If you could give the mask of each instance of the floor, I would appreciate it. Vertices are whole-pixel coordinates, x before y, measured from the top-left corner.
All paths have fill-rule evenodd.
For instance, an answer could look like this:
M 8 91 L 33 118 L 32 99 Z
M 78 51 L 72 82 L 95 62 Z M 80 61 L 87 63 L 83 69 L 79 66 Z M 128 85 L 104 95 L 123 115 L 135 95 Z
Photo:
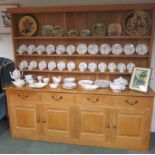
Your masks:
M 153 153 L 154 155 L 155 151 L 155 133 L 153 134 L 151 134 L 151 140 L 150 151 L 148 152 L 138 151 L 134 151 L 115 149 L 101 148 L 84 146 L 76 145 L 60 144 L 48 142 L 40 142 L 24 140 L 16 140 L 11 138 L 10 135 L 8 121 L 6 118 L 0 121 L 0 154 L 26 154 L 24 153 L 29 154 L 132 154 L 132 153 L 136 154 Z

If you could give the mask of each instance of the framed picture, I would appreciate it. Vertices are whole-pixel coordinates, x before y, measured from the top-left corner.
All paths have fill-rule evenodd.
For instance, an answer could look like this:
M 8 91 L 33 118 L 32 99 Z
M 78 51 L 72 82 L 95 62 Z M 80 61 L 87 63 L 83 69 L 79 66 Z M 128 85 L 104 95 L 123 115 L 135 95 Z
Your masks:
M 11 33 L 11 20 L 10 15 L 7 10 L 7 8 L 16 8 L 20 5 L 16 4 L 8 4 L 6 5 L 0 5 L 0 33 L 4 34 L 7 33 Z
M 148 88 L 148 86 L 150 78 L 151 72 L 151 68 L 146 68 L 134 67 L 134 68 L 131 79 L 129 87 L 130 89 L 139 91 L 143 92 L 147 92 Z

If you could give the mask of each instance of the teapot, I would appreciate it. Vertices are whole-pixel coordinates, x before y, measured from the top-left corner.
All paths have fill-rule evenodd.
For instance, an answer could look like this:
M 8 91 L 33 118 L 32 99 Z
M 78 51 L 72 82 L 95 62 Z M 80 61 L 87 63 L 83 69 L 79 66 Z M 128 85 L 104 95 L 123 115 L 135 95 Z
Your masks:
M 17 79 L 19 80 L 13 81 L 11 82 L 18 88 L 20 88 L 24 86 L 25 85 L 25 81 L 21 79 Z
M 23 75 L 23 71 L 21 71 L 16 68 L 12 73 L 10 71 L 10 74 L 11 78 L 15 80 L 15 81 L 21 79 L 19 78 Z

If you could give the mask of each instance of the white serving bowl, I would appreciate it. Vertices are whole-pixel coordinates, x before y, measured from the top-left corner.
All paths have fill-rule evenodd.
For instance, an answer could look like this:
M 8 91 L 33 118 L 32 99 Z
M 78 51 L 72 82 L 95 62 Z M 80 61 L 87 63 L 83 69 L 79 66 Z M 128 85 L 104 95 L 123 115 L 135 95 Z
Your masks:
M 82 88 L 86 90 L 95 90 L 99 88 L 97 85 L 84 84 L 80 86 L 82 87 Z
M 93 83 L 93 81 L 91 80 L 81 80 L 79 81 L 78 82 L 78 83 L 80 86 L 85 85 L 92 85 Z
M 66 77 L 68 78 L 64 78 L 63 81 L 64 83 L 75 82 L 76 80 L 76 78 L 72 77 Z

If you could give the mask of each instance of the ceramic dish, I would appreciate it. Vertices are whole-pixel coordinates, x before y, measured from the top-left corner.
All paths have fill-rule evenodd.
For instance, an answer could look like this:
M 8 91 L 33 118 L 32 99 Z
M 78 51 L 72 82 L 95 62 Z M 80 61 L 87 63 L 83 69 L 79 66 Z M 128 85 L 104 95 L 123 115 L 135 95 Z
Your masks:
M 137 44 L 136 49 L 136 53 L 139 55 L 144 55 L 148 53 L 148 46 L 145 44 L 139 43 L 141 44 Z
M 46 46 L 46 53 L 49 55 L 55 52 L 55 46 L 52 44 L 50 44 Z
M 110 53 L 111 52 L 111 48 L 109 44 L 104 44 L 100 45 L 100 52 L 103 56 L 105 54 L 106 55 Z
M 95 36 L 105 36 L 106 29 L 105 24 L 101 23 L 97 23 L 93 25 L 92 30 L 92 35 Z
M 68 36 L 78 36 L 79 34 L 80 33 L 76 30 L 71 30 L 67 32 Z
M 24 16 L 20 18 L 18 25 L 19 32 L 24 36 L 27 37 L 33 36 L 36 32 L 37 30 L 38 25 L 37 27 L 37 22 L 35 18 L 29 15 L 24 15 Z
M 117 66 L 117 70 L 121 73 L 125 72 L 126 68 L 126 65 L 123 63 L 118 63 Z
M 37 53 L 40 55 L 46 51 L 46 49 L 45 45 L 41 44 L 37 46 Z
M 98 64 L 98 70 L 101 72 L 105 72 L 107 69 L 107 64 L 103 62 L 102 62 Z
M 132 73 L 133 69 L 136 65 L 134 63 L 131 63 L 127 64 L 127 69 L 129 73 Z
M 39 83 L 33 83 L 28 85 L 28 87 L 35 88 L 42 88 L 46 86 L 47 84 L 48 83 L 43 83 L 37 82 Z
M 40 61 L 38 65 L 39 70 L 43 70 L 46 69 L 47 65 L 46 61 Z
M 80 36 L 85 36 L 88 37 L 86 36 L 91 36 L 91 31 L 87 29 L 82 29 L 80 32 Z
M 30 62 L 28 68 L 29 70 L 36 69 L 38 65 L 37 61 L 33 60 L 31 61 Z
M 30 44 L 28 47 L 28 51 L 27 49 L 28 54 L 32 54 L 36 52 L 37 50 L 36 46 L 34 44 Z
M 27 52 L 28 49 L 26 45 L 24 44 L 22 44 L 18 47 L 17 52 L 18 54 L 22 54 L 26 52 Z
M 123 50 L 124 48 L 124 52 L 126 55 L 130 55 L 134 54 L 135 50 L 135 46 L 132 44 L 125 44 Z
M 106 80 L 96 80 L 95 82 L 94 80 L 95 85 L 96 85 L 101 88 L 109 88 L 111 83 L 113 82 Z
M 108 67 L 109 72 L 115 72 L 117 67 L 115 63 L 110 63 L 109 62 Z
M 73 45 L 68 45 L 66 48 L 66 53 L 70 55 L 74 54 L 76 51 L 76 47 Z
M 151 26 L 151 20 L 150 16 L 146 11 L 142 10 L 137 10 L 129 12 L 125 19 L 125 25 L 124 23 L 125 30 L 129 35 L 133 36 L 137 35 L 135 36 L 141 36 L 148 32 Z
M 41 31 L 42 35 L 47 36 L 53 36 L 53 32 L 54 26 L 52 25 L 44 25 L 43 24 L 42 29 Z
M 61 44 L 59 45 L 57 45 L 56 48 L 56 53 L 59 55 L 65 53 L 65 46 Z
M 111 36 L 120 36 L 121 34 L 121 25 L 117 23 L 111 23 L 113 24 L 109 24 L 108 29 L 108 35 Z
M 78 54 L 86 54 L 87 52 L 87 45 L 85 44 L 80 44 L 76 47 L 78 48 L 76 49 Z
M 80 86 L 82 87 L 82 88 L 86 90 L 95 90 L 99 88 L 97 85 L 93 85 L 85 84 Z
M 112 49 L 111 49 L 113 54 L 115 55 L 119 55 L 123 52 L 123 48 L 122 45 L 121 45 L 117 43 L 113 45 L 112 44 Z
M 59 71 L 63 71 L 66 67 L 66 66 L 65 62 L 61 61 L 60 60 L 57 64 L 57 67 Z
M 55 25 L 53 29 L 53 35 L 56 37 L 62 37 L 63 36 L 65 32 L 63 27 L 59 25 Z
M 99 48 L 97 44 L 90 44 L 88 47 L 88 53 L 91 54 L 97 54 L 99 50 Z
M 76 78 L 72 77 L 66 77 L 68 78 L 64 78 L 63 81 L 65 83 L 71 82 L 75 82 L 76 80 Z
M 79 69 L 81 72 L 85 72 L 83 71 L 87 70 L 87 63 L 83 62 L 82 61 L 79 65 Z
M 81 86 L 82 85 L 92 85 L 93 83 L 93 81 L 91 80 L 81 80 L 79 82 L 78 80 L 78 84 Z
M 67 70 L 69 71 L 73 71 L 76 67 L 76 66 L 75 62 L 71 61 L 70 60 L 67 64 Z
M 91 62 L 88 64 L 88 68 L 90 72 L 95 72 L 97 69 L 97 64 L 95 62 Z
M 77 86 L 77 84 L 73 82 L 66 82 L 68 83 L 64 83 L 63 86 L 64 89 L 75 89 Z
M 18 66 L 20 70 L 22 70 L 28 67 L 28 63 L 27 60 L 22 60 L 19 65 L 20 66 Z
M 48 64 L 48 69 L 51 71 L 55 69 L 56 67 L 57 66 L 55 61 L 50 61 Z

